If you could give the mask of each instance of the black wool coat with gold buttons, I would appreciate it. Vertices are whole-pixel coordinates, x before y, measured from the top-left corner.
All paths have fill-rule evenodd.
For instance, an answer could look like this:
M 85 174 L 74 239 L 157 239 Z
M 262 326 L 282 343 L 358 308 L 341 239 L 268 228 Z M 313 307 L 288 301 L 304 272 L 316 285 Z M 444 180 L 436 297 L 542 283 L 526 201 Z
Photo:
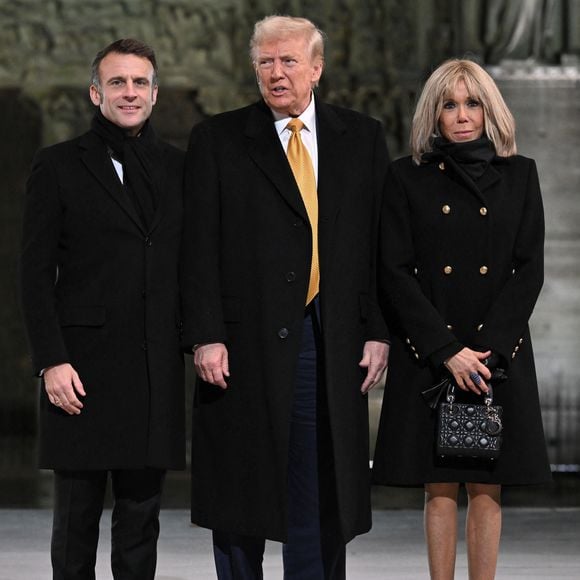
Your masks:
M 380 298 L 390 321 L 392 346 L 373 469 L 375 482 L 396 485 L 420 485 L 427 482 L 478 482 L 508 484 L 540 483 L 550 479 L 528 323 L 543 282 L 543 249 L 544 231 L 543 210 L 535 161 L 519 156 L 507 158 L 495 158 L 475 184 L 451 160 L 417 165 L 408 157 L 392 162 L 388 176 L 381 218 Z M 498 354 L 506 367 L 509 379 L 494 389 L 495 402 L 504 407 L 504 439 L 501 457 L 492 465 L 441 464 L 434 454 L 435 413 L 426 405 L 420 393 L 440 379 L 443 361 L 460 350 L 463 345 L 481 351 L 489 349 Z

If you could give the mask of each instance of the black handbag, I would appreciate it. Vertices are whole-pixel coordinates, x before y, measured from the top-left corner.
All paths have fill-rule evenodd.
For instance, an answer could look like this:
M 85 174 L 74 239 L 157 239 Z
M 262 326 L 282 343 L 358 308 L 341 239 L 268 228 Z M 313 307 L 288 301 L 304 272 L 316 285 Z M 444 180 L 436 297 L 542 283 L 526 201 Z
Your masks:
M 490 385 L 488 393 L 483 393 L 484 399 L 484 404 L 462 403 L 455 403 L 455 385 L 448 379 L 446 400 L 439 403 L 437 411 L 436 446 L 436 454 L 441 457 L 455 457 L 476 458 L 494 460 L 499 457 L 502 441 L 502 407 L 498 405 L 493 405 L 493 391 Z

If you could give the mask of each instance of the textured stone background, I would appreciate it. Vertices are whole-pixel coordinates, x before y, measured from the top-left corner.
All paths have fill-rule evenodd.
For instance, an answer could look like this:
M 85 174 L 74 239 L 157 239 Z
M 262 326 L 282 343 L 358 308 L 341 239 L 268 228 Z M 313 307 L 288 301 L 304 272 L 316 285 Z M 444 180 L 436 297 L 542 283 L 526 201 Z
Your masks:
M 447 57 L 469 55 L 490 66 L 517 120 L 519 151 L 538 160 L 547 216 L 546 284 L 532 321 L 542 398 L 546 401 L 545 416 L 553 463 L 580 463 L 578 448 L 578 401 L 580 338 L 580 70 L 580 0 L 518 0 L 522 4 L 550 7 L 543 15 L 540 33 L 541 50 L 522 43 L 512 52 L 504 48 L 509 32 L 500 0 L 296 0 L 282 2 L 259 0 L 0 0 L 0 262 L 0 476 L 18 478 L 34 473 L 37 383 L 30 375 L 29 360 L 19 314 L 15 281 L 23 191 L 32 156 L 39 147 L 66 139 L 85 131 L 93 111 L 88 98 L 89 65 L 97 50 L 119 37 L 134 36 L 154 46 L 160 66 L 160 93 L 153 120 L 160 135 L 184 148 L 192 125 L 208 115 L 247 104 L 258 96 L 246 49 L 254 22 L 270 12 L 302 15 L 312 19 L 327 33 L 326 68 L 319 91 L 325 99 L 366 112 L 384 122 L 392 155 L 405 155 L 410 118 L 418 91 L 429 70 Z M 381 392 L 372 395 L 373 415 L 379 410 Z

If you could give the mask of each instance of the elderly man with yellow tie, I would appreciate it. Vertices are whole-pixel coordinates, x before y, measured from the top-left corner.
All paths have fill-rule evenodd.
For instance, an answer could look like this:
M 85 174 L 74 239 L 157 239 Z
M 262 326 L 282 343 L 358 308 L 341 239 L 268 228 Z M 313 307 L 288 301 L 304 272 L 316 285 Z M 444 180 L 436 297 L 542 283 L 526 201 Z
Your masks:
M 214 117 L 193 128 L 186 164 L 184 264 L 183 269 L 184 346 L 194 350 L 194 364 L 199 377 L 194 406 L 192 454 L 192 522 L 212 529 L 218 578 L 261 578 L 265 538 L 283 542 L 285 579 L 345 578 L 345 543 L 371 527 L 367 393 L 380 379 L 388 360 L 387 329 L 377 304 L 375 286 L 376 220 L 388 159 L 381 123 L 354 111 L 324 104 L 313 94 L 323 71 L 323 36 L 312 22 L 298 17 L 270 16 L 256 24 L 251 42 L 251 56 L 262 98 L 258 103 Z

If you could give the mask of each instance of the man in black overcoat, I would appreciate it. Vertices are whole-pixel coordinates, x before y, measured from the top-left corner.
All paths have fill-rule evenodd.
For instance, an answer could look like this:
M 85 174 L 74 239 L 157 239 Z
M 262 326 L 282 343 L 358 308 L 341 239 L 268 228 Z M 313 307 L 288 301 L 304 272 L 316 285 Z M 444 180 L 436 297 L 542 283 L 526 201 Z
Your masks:
M 375 299 L 375 266 L 377 211 L 388 159 L 381 123 L 354 111 L 325 104 L 312 94 L 324 68 L 322 33 L 307 19 L 269 16 L 256 25 L 252 42 L 252 59 L 263 99 L 253 105 L 215 117 L 193 128 L 186 164 L 183 297 L 184 301 L 184 345 L 195 350 L 194 361 L 199 378 L 194 409 L 192 453 L 192 522 L 212 529 L 218 578 L 261 578 L 265 538 L 283 542 L 285 579 L 344 578 L 345 543 L 371 527 L 367 391 L 379 381 L 387 362 L 387 331 Z
M 54 580 L 94 580 L 99 524 L 108 477 L 110 472 L 114 499 L 112 519 L 112 567 L 115 580 L 143 580 L 154 579 L 162 486 L 166 470 L 184 468 L 184 403 L 178 277 L 178 261 L 182 228 L 182 187 L 183 153 L 156 138 L 149 121 L 158 90 L 155 54 L 151 48 L 135 39 L 120 39 L 98 53 L 93 63 L 90 97 L 96 108 L 90 131 L 73 140 L 42 149 L 34 159 L 26 193 L 21 264 L 22 303 L 35 372 L 43 378 L 40 396 L 40 467 L 55 470 L 54 516 L 51 549 Z

